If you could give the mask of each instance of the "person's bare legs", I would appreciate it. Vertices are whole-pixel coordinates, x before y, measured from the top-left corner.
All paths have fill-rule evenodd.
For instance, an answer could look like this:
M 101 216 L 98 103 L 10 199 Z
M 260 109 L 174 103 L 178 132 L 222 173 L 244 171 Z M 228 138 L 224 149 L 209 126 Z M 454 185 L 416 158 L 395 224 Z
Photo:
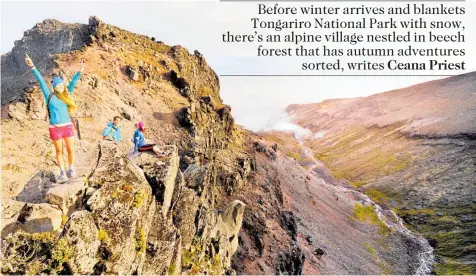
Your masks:
M 69 168 L 67 172 L 68 177 L 73 178 L 77 176 L 76 170 L 74 167 L 75 152 L 74 147 L 74 137 L 65 137 L 64 140 L 65 142 L 68 155 Z
M 56 157 L 57 161 L 61 171 L 60 172 L 60 173 L 56 180 L 57 180 L 57 183 L 63 183 L 67 181 L 68 180 L 67 173 L 65 170 L 64 162 L 63 157 L 63 146 L 62 139 L 58 139 L 60 140 L 53 141 L 54 147 L 55 145 Z
M 153 148 L 153 152 L 158 155 L 161 153 L 160 148 L 156 145 L 154 145 Z
M 63 171 L 65 170 L 64 165 L 62 145 L 62 139 L 58 139 L 60 140 L 53 140 L 53 142 L 55 149 L 56 155 L 56 159 L 61 171 Z
M 157 157 L 161 158 L 166 156 L 169 154 L 166 152 L 164 152 L 160 149 L 162 148 L 157 145 L 156 144 L 153 148 L 153 152 L 157 155 Z
M 69 167 L 73 167 L 75 157 L 74 142 L 74 137 L 66 137 L 62 139 L 64 139 L 68 156 L 68 159 Z

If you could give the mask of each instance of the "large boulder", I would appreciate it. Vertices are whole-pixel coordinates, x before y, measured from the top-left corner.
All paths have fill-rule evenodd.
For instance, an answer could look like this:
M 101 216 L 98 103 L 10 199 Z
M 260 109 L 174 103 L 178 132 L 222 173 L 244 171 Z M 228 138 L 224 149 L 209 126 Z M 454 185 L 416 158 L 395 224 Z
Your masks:
M 171 219 L 163 218 L 161 211 L 155 213 L 150 225 L 157 227 L 152 227 L 149 231 L 146 244 L 146 251 L 144 263 L 142 270 L 142 274 L 147 275 L 166 275 L 171 264 L 174 260 L 173 259 L 177 246 L 182 246 L 177 241 L 178 232 L 172 223 Z
M 131 66 L 127 65 L 125 68 L 125 71 L 127 75 L 128 75 L 130 79 L 134 81 L 138 81 L 139 79 L 139 74 L 136 68 L 134 68 Z
M 68 245 L 72 250 L 72 256 L 66 261 L 71 271 L 75 274 L 92 274 L 95 265 L 98 261 L 96 258 L 96 254 L 101 243 L 98 237 L 98 230 L 91 214 L 85 210 L 79 211 L 72 214 L 65 226 L 65 228 L 61 235 L 61 237 L 65 239 Z
M 28 114 L 29 118 L 37 120 L 46 120 L 47 112 L 46 106 L 46 102 L 43 94 L 38 86 L 36 86 L 31 89 L 27 89 L 25 96 L 25 101 L 28 107 Z
M 143 171 L 146 178 L 152 189 L 153 194 L 160 205 L 163 216 L 166 216 L 170 207 L 176 179 L 179 168 L 179 161 L 178 150 L 175 145 L 163 147 L 163 150 L 169 153 L 165 158 L 158 158 L 154 155 L 145 153 L 141 154 L 140 160 L 138 161 L 138 165 Z
M 23 102 L 15 102 L 8 105 L 8 114 L 10 117 L 19 121 L 22 121 L 27 119 L 27 105 Z
M 203 189 L 203 187 L 205 183 L 208 171 L 206 166 L 199 166 L 198 164 L 194 163 L 187 167 L 187 168 L 184 172 L 184 179 L 187 187 L 195 190 L 200 194 Z
M 191 107 L 185 106 L 178 111 L 176 116 L 181 126 L 188 128 L 192 127 L 194 124 L 194 122 L 192 116 L 192 112 L 193 114 Z
M 2 205 L 2 224 L 1 237 L 4 238 L 10 233 L 20 230 L 29 233 L 52 232 L 59 231 L 62 225 L 62 212 L 58 209 L 46 203 L 36 204 L 26 203 L 13 200 L 3 200 Z
M 101 157 L 90 181 L 92 185 L 96 185 L 100 188 L 87 200 L 87 208 L 90 212 L 98 228 L 108 239 L 102 250 L 108 252 L 101 262 L 101 270 L 95 272 L 100 273 L 105 272 L 110 273 L 131 274 L 139 270 L 143 262 L 146 245 L 146 240 L 156 207 L 151 188 L 144 176 L 130 161 L 121 154 L 114 142 L 102 141 L 100 145 Z
M 22 191 L 15 197 L 16 200 L 24 202 L 33 203 L 46 203 L 45 197 L 48 190 L 55 185 L 54 180 L 55 182 L 55 177 L 53 172 L 45 170 L 41 170 L 32 178 L 30 180 L 24 187 Z
M 184 249 L 189 249 L 196 231 L 195 220 L 196 214 L 199 207 L 200 201 L 193 190 L 184 187 L 181 192 L 180 198 L 174 211 L 174 222 L 175 226 L 179 229 L 182 237 L 182 245 Z
M 219 242 L 218 250 L 217 254 L 221 257 L 222 263 L 223 261 L 225 267 L 229 267 L 231 262 L 231 258 L 238 248 L 238 234 L 241 228 L 243 219 L 243 215 L 246 205 L 242 202 L 238 200 L 234 200 L 233 202 L 229 204 L 225 210 L 220 215 L 218 218 L 218 222 L 213 232 L 212 237 L 216 235 Z
M 88 185 L 85 178 L 80 178 L 69 182 L 65 184 L 56 185 L 48 190 L 45 197 L 48 203 L 58 206 L 62 210 L 64 214 L 69 214 L 76 209 L 83 205 L 83 199 L 85 198 Z

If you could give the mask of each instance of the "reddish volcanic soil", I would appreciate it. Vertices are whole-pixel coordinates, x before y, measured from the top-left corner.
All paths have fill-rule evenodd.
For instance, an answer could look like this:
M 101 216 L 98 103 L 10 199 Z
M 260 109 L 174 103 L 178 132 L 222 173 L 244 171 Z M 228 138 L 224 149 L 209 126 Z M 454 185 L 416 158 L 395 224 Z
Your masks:
M 302 141 L 312 152 L 311 156 L 323 162 L 333 177 L 340 179 L 339 184 L 347 183 L 362 191 L 381 205 L 396 211 L 411 230 L 424 236 L 433 245 L 436 264 L 432 271 L 438 274 L 476 274 L 476 235 L 476 203 L 474 196 L 476 189 L 476 127 L 476 72 L 465 74 L 361 98 L 328 100 L 313 104 L 291 105 L 286 109 L 296 124 L 309 130 L 311 134 Z M 308 167 L 309 160 L 297 146 L 289 140 L 290 135 L 268 133 L 267 138 L 278 144 L 286 155 L 293 157 L 302 165 Z M 338 230 L 329 229 L 339 238 L 345 238 L 337 232 L 347 225 L 340 220 Z M 295 180 L 292 185 L 299 185 Z M 329 219 L 335 217 L 328 214 Z M 333 182 L 325 179 L 328 184 Z M 295 196 L 302 198 L 303 194 Z
M 237 273 L 256 274 L 271 274 L 279 272 L 271 264 L 276 263 L 281 264 L 291 259 L 290 263 L 301 264 L 299 254 L 288 254 L 285 258 L 281 252 L 296 252 L 298 247 L 305 259 L 301 268 L 303 274 L 378 274 L 383 273 L 410 274 L 414 271 L 418 261 L 415 255 L 419 249 L 418 245 L 413 244 L 408 238 L 395 231 L 383 234 L 376 223 L 358 220 L 354 213 L 356 203 L 368 205 L 359 192 L 349 190 L 339 185 L 322 164 L 315 162 L 312 171 L 303 167 L 295 160 L 284 155 L 278 149 L 275 160 L 262 153 L 256 155 L 257 172 L 253 181 L 245 189 L 243 199 L 251 210 L 245 218 L 244 230 L 241 235 L 242 245 L 235 257 L 242 260 L 242 266 L 237 267 Z M 256 246 L 256 238 L 264 244 L 261 258 Z M 258 232 L 252 223 L 263 220 L 261 227 Z M 258 143 L 264 145 L 268 144 L 262 140 Z M 265 206 L 271 202 L 275 206 Z M 262 271 L 254 270 L 258 266 Z M 293 226 L 292 219 L 297 223 Z M 282 204 L 279 198 L 282 194 Z M 293 235 L 296 240 L 293 244 Z

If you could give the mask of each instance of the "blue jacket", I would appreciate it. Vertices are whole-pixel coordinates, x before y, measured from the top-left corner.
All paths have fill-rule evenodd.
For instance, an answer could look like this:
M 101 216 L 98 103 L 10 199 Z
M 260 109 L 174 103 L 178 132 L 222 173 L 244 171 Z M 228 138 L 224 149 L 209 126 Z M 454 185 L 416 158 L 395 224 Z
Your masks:
M 143 132 L 138 129 L 137 128 L 133 135 L 134 149 L 134 153 L 138 151 L 138 148 L 143 146 L 146 144 L 145 141 L 145 137 L 143 133 Z
M 120 132 L 120 127 L 114 125 L 114 123 L 110 122 L 109 122 L 104 130 L 102 134 L 102 136 L 107 137 L 109 137 L 114 140 L 118 142 L 120 142 L 122 139 L 121 130 Z
M 51 99 L 49 106 L 50 114 L 50 124 L 59 124 L 68 123 L 72 121 L 69 115 L 67 105 L 57 97 L 53 96 Z M 45 98 L 46 103 L 48 104 L 48 99 L 51 92 L 46 82 L 43 78 L 41 74 L 36 67 L 32 71 L 39 84 Z M 77 72 L 72 79 L 67 87 L 70 94 L 73 94 L 74 88 L 76 84 L 80 77 L 81 73 Z

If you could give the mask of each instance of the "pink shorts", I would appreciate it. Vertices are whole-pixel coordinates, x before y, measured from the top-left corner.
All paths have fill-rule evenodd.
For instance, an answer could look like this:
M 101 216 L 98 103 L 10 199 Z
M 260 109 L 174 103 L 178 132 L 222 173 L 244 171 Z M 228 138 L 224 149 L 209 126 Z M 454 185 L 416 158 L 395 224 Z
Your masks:
M 71 123 L 70 125 L 55 127 L 51 127 L 49 128 L 50 138 L 54 141 L 59 140 L 63 138 L 72 137 L 74 136 L 74 131 L 73 126 Z

